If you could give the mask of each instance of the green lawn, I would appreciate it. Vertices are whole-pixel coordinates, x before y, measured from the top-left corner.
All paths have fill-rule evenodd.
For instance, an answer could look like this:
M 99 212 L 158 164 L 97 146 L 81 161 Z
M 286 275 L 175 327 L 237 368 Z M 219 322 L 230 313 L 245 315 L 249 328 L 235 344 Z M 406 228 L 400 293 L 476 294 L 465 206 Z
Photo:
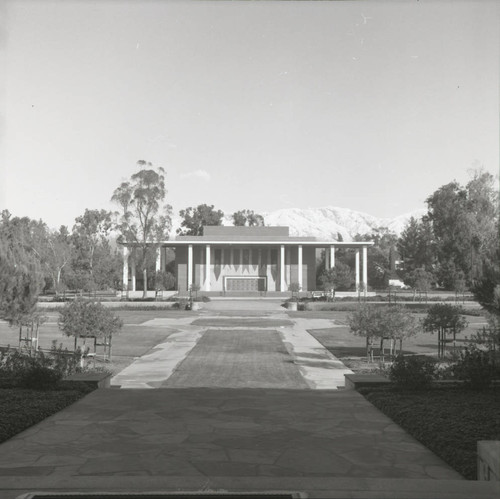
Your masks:
M 156 310 L 122 310 L 117 312 L 124 322 L 124 326 L 120 332 L 112 337 L 112 363 L 97 360 L 96 366 L 116 373 L 134 361 L 136 357 L 142 356 L 167 338 L 173 331 L 163 326 L 141 326 L 146 322 L 156 318 L 167 318 L 178 319 L 182 317 L 191 316 L 195 319 L 196 315 L 190 315 L 184 311 Z M 48 321 L 40 327 L 39 338 L 39 344 L 44 349 L 50 349 L 52 341 L 56 340 L 57 345 L 61 344 L 71 352 L 74 347 L 74 339 L 63 334 L 57 325 L 59 314 L 55 312 L 47 312 Z M 10 328 L 6 322 L 0 321 L 0 347 L 10 345 L 14 347 L 18 346 L 18 328 Z
M 500 440 L 500 388 L 497 387 L 480 392 L 454 387 L 435 388 L 420 392 L 408 392 L 386 387 L 382 388 L 364 388 L 359 390 L 371 403 L 466 478 L 473 480 L 477 477 L 477 462 L 476 449 L 478 440 Z
M 5 441 L 41 421 L 51 415 L 56 413 L 75 402 L 93 390 L 82 384 L 72 383 L 72 388 L 68 386 L 64 389 L 43 391 L 17 388 L 4 388 L 0 389 L 0 443 Z

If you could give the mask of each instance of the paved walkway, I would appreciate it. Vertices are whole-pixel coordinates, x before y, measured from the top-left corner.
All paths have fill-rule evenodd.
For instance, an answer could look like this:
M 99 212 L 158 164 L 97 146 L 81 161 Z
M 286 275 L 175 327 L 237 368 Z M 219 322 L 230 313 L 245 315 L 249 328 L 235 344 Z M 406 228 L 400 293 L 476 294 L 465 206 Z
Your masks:
M 191 477 L 210 479 L 214 477 L 305 477 L 313 478 L 355 477 L 461 480 L 459 475 L 383 415 L 357 393 L 352 391 L 232 389 L 189 389 L 129 390 L 97 390 L 80 401 L 0 446 L 0 474 L 10 476 L 36 476 L 40 478 L 148 476 L 185 477 L 185 487 L 189 488 Z
M 385 498 L 482 499 L 498 497 L 498 483 L 467 482 L 438 458 L 378 411 L 359 394 L 351 391 L 232 389 L 188 389 L 128 390 L 97 390 L 80 401 L 0 446 L 0 498 L 12 499 L 29 490 L 118 491 L 181 491 L 206 490 L 304 492 L 315 498 Z
M 141 357 L 111 379 L 112 386 L 125 388 L 194 387 L 257 388 L 336 389 L 344 386 L 344 374 L 352 372 L 309 333 L 307 329 L 319 329 L 331 327 L 331 321 L 323 319 L 290 319 L 282 308 L 276 309 L 276 302 L 256 301 L 236 303 L 242 310 L 218 314 L 211 309 L 204 309 L 199 316 L 153 319 L 143 323 L 142 327 L 163 327 L 175 331 L 151 352 Z M 260 306 L 266 307 L 263 311 L 255 311 Z
M 174 330 L 162 344 L 113 378 L 118 384 L 159 389 L 99 389 L 69 407 L 0 445 L 0 498 L 13 499 L 22 493 L 35 490 L 176 491 L 210 490 L 306 492 L 310 497 L 355 498 L 494 498 L 499 489 L 493 484 L 468 482 L 381 413 L 355 391 L 323 389 L 321 383 L 337 371 L 342 372 L 343 366 L 308 333 L 306 329 L 326 327 L 323 321 L 288 320 L 287 316 L 276 310 L 266 310 L 260 314 L 273 325 L 259 324 L 252 310 L 240 311 L 215 327 L 207 326 L 212 320 L 224 318 L 211 309 L 194 324 L 192 319 L 157 319 L 144 323 L 143 327 L 163 325 Z M 210 377 L 210 371 L 221 367 L 208 350 L 225 345 L 226 357 L 241 335 L 245 338 L 244 350 L 255 353 L 262 344 L 267 364 L 277 364 L 279 356 L 288 360 L 288 371 L 284 370 L 277 384 L 282 386 L 291 381 L 294 389 L 272 388 L 216 388 L 212 387 L 180 388 Z M 222 385 L 240 369 L 243 373 L 250 367 L 234 361 L 232 368 L 218 377 Z M 193 378 L 197 361 L 205 364 Z M 251 318 L 254 330 L 242 320 Z

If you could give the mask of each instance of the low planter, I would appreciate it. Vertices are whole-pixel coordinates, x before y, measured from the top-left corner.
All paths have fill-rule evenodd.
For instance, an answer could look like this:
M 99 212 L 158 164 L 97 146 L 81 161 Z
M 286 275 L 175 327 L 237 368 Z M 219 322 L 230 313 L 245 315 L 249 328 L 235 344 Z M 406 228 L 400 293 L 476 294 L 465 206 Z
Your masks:
M 500 481 L 500 441 L 496 440 L 483 440 L 477 442 L 478 468 L 478 473 L 477 480 L 494 481 Z
M 64 381 L 75 382 L 83 382 L 93 388 L 110 388 L 110 381 L 113 374 L 109 372 L 84 372 L 82 373 L 76 373 L 64 378 Z
M 344 374 L 345 380 L 345 389 L 358 390 L 356 389 L 367 387 L 383 386 L 390 385 L 391 381 L 383 375 L 377 374 Z

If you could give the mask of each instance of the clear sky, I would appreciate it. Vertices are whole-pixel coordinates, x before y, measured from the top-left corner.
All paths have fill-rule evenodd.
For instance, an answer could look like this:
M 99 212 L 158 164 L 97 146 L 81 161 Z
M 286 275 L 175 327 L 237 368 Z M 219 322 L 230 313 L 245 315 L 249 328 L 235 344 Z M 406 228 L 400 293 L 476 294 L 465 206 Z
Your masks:
M 478 165 L 497 175 L 499 164 L 499 121 L 500 1 L 325 1 L 321 2 L 207 1 L 18 1 L 0 0 L 0 88 L 1 92 L 0 209 L 8 208 L 13 215 L 44 219 L 50 226 L 69 225 L 88 208 L 111 209 L 110 197 L 115 188 L 137 170 L 136 160 L 145 159 L 167 171 L 168 197 L 175 210 L 206 202 L 228 213 L 245 208 L 263 212 L 282 208 L 336 206 L 362 211 L 381 217 L 393 217 L 425 206 L 425 198 L 442 185 L 455 179 L 465 184 L 470 169 Z

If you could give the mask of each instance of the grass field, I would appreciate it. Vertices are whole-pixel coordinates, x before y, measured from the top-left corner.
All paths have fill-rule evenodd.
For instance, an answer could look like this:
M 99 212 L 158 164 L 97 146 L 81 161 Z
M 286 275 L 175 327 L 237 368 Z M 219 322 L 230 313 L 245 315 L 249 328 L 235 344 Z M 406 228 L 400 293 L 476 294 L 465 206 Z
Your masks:
M 100 367 L 116 373 L 134 361 L 135 358 L 143 355 L 149 351 L 156 345 L 172 334 L 173 330 L 163 327 L 142 326 L 140 325 L 154 318 L 181 318 L 186 316 L 186 312 L 172 311 L 121 311 L 117 312 L 124 322 L 124 328 L 112 339 L 112 362 L 104 362 L 97 358 L 95 367 Z M 58 313 L 51 312 L 46 314 L 48 321 L 40 327 L 39 336 L 39 344 L 42 349 L 50 349 L 53 341 L 72 351 L 74 347 L 74 339 L 64 335 L 57 325 Z M 0 347 L 10 346 L 18 347 L 18 329 L 9 327 L 5 321 L 0 321 Z
M 308 387 L 298 368 L 294 363 L 276 331 L 259 329 L 251 330 L 209 329 L 201 338 L 193 349 L 163 386 L 170 388 L 201 387 L 228 388 L 274 388 L 307 389 Z
M 121 332 L 113 337 L 113 358 L 111 363 L 96 362 L 97 366 L 104 367 L 115 374 L 132 362 L 137 357 L 143 355 L 170 335 L 172 331 L 163 326 L 141 326 L 146 322 L 156 318 L 166 318 L 177 319 L 191 317 L 201 325 L 216 326 L 222 321 L 223 325 L 239 326 L 238 318 L 234 317 L 231 323 L 227 323 L 228 319 L 201 319 L 197 313 L 171 310 L 122 310 L 117 312 L 124 322 L 124 326 Z M 285 312 L 293 322 L 294 317 L 331 320 L 335 327 L 310 331 L 316 339 L 340 359 L 344 359 L 347 365 L 356 370 L 356 360 L 365 356 L 365 339 L 352 335 L 347 325 L 349 312 L 336 311 L 332 312 L 320 311 L 316 312 Z M 71 350 L 74 346 L 74 340 L 63 335 L 57 324 L 59 314 L 55 312 L 46 312 L 47 322 L 41 326 L 39 343 L 42 349 L 50 349 L 53 340 Z M 437 336 L 426 333 L 421 333 L 404 342 L 403 348 L 406 353 L 435 354 L 437 350 Z M 18 346 L 18 331 L 0 320 L 0 346 Z M 467 316 L 469 327 L 458 338 L 460 342 L 485 324 L 484 317 Z M 248 327 L 252 326 L 250 317 L 243 324 Z M 273 326 L 286 325 L 285 321 L 277 321 Z M 423 318 L 425 314 L 415 314 L 419 318 Z M 234 311 L 231 315 L 238 314 Z

